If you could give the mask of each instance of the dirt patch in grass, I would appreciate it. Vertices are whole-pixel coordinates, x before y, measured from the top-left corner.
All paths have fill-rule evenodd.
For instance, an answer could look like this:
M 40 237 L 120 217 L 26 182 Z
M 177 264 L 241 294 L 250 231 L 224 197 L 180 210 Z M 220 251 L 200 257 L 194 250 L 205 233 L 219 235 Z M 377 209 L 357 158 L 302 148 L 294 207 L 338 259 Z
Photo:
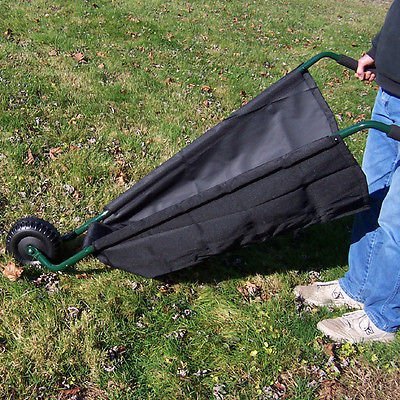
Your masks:
M 341 385 L 337 387 L 337 390 L 333 399 L 341 399 L 345 398 L 349 399 L 366 400 L 386 400 L 392 398 L 397 398 L 398 394 L 400 391 L 400 370 L 386 371 L 372 366 L 356 365 L 355 366 L 347 369 L 341 377 Z

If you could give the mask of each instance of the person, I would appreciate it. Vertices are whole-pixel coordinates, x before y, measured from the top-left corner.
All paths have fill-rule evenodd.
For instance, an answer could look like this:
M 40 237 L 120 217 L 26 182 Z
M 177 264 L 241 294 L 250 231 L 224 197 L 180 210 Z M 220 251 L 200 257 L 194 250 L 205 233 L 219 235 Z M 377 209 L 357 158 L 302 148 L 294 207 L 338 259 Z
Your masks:
M 366 176 L 371 202 L 371 208 L 358 214 L 355 219 L 349 253 L 349 270 L 341 279 L 329 282 L 318 282 L 308 286 L 297 286 L 293 292 L 307 303 L 319 306 L 327 305 L 340 306 L 347 306 L 356 310 L 339 317 L 320 321 L 317 326 L 320 331 L 335 341 L 347 341 L 353 343 L 372 341 L 389 342 L 395 340 L 395 333 L 400 327 L 400 143 L 388 137 L 382 132 L 371 129 L 368 135 L 362 166 Z M 386 123 L 400 125 L 400 0 L 394 0 L 387 14 L 382 28 L 372 41 L 372 48 L 359 59 L 356 75 L 360 80 L 377 81 L 379 88 L 372 114 L 372 119 Z M 376 73 L 367 69 L 376 66 Z

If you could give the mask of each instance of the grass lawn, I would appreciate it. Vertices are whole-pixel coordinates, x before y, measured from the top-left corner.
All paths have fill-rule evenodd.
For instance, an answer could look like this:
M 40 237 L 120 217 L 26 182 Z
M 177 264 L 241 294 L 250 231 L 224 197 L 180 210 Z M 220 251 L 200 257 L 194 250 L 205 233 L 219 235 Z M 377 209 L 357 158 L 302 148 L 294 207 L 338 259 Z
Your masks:
M 198 136 L 302 62 L 321 51 L 330 50 L 356 57 L 369 48 L 370 40 L 383 21 L 389 3 L 380 1 L 276 0 L 226 1 L 93 0 L 89 1 L 2 0 L 0 26 L 0 264 L 3 268 L 12 260 L 4 252 L 5 233 L 18 218 L 33 214 L 53 222 L 64 233 L 101 211 L 102 207 Z M 92 258 L 61 274 L 52 274 L 29 267 L 15 283 L 0 275 L 0 399 L 346 399 L 386 399 L 398 392 L 400 341 L 387 345 L 333 345 L 320 336 L 315 325 L 322 318 L 340 314 L 345 310 L 311 309 L 295 303 L 292 286 L 318 279 L 335 279 L 346 271 L 351 219 L 346 219 L 216 257 L 199 266 L 154 281 L 108 268 Z M 369 116 L 377 87 L 362 84 L 332 61 L 324 61 L 311 69 L 342 128 Z M 365 135 L 357 134 L 346 141 L 358 161 L 362 157 Z

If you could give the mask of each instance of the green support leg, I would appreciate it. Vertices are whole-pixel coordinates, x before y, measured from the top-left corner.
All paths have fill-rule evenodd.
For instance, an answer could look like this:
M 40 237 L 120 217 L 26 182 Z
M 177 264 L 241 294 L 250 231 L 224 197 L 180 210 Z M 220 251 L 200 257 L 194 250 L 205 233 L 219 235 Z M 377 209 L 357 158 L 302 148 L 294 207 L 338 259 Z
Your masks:
M 64 270 L 69 267 L 74 265 L 81 260 L 89 255 L 93 254 L 94 250 L 94 246 L 89 246 L 84 248 L 80 251 L 61 263 L 56 265 L 50 262 L 46 256 L 42 254 L 39 250 L 34 247 L 30 245 L 27 248 L 27 253 L 36 260 L 40 262 L 40 264 L 50 270 L 55 272 Z

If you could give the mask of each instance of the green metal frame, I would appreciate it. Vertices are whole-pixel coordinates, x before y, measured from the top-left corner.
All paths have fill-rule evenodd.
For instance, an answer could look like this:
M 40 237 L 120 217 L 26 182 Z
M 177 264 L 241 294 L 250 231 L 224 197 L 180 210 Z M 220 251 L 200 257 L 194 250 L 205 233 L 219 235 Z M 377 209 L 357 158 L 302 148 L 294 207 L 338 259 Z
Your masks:
M 63 240 L 69 240 L 69 238 L 81 236 L 80 235 L 87 231 L 90 226 L 91 225 L 96 222 L 100 222 L 107 218 L 107 216 L 111 213 L 107 210 L 106 210 L 102 212 L 102 213 L 95 217 L 90 219 L 84 223 L 84 224 L 77 228 L 71 233 L 66 235 L 66 238 Z
M 28 245 L 27 252 L 31 257 L 37 261 L 43 266 L 50 270 L 55 272 L 64 270 L 69 267 L 74 265 L 83 259 L 90 255 L 94 253 L 94 247 L 90 246 L 84 247 L 84 248 L 67 259 L 58 264 L 54 264 L 42 253 L 36 248 L 34 246 Z M 85 233 L 92 224 L 96 222 L 100 222 L 107 218 L 111 214 L 107 209 L 100 214 L 92 218 L 87 221 L 82 225 L 71 232 L 65 235 L 62 239 L 63 242 L 67 242 L 76 238 Z
M 27 250 L 28 254 L 34 259 L 47 268 L 52 271 L 61 271 L 74 265 L 86 257 L 94 253 L 95 250 L 93 246 L 85 247 L 74 255 L 58 264 L 54 264 L 34 246 L 28 245 Z M 390 132 L 391 126 L 377 121 L 366 120 L 337 132 L 338 135 L 344 138 L 362 130 L 373 128 L 388 134 Z M 88 220 L 83 225 L 61 238 L 65 242 L 74 239 L 84 233 L 94 223 L 104 221 L 111 213 L 106 210 L 97 216 Z M 313 57 L 299 66 L 300 71 L 304 72 L 323 58 L 330 58 L 338 62 L 341 57 L 340 55 L 332 52 L 322 52 Z
M 59 264 L 54 264 L 42 253 L 36 248 L 34 246 L 28 245 L 27 249 L 27 253 L 33 258 L 38 261 L 41 265 L 54 272 L 64 270 L 69 267 L 74 265 L 83 259 L 90 255 L 94 253 L 94 246 L 89 246 L 84 248 L 80 251 L 69 258 L 63 261 Z
M 343 138 L 345 138 L 351 135 L 360 131 L 370 129 L 374 129 L 378 130 L 387 134 L 389 134 L 391 129 L 392 125 L 388 125 L 384 123 L 372 120 L 365 120 L 356 124 L 341 130 L 336 133 L 341 136 Z
M 328 51 L 326 52 L 322 52 L 316 55 L 308 60 L 302 64 L 299 67 L 302 72 L 304 72 L 319 61 L 324 58 L 329 58 L 335 60 L 337 63 L 340 59 L 341 57 L 342 56 L 338 54 L 333 52 Z

